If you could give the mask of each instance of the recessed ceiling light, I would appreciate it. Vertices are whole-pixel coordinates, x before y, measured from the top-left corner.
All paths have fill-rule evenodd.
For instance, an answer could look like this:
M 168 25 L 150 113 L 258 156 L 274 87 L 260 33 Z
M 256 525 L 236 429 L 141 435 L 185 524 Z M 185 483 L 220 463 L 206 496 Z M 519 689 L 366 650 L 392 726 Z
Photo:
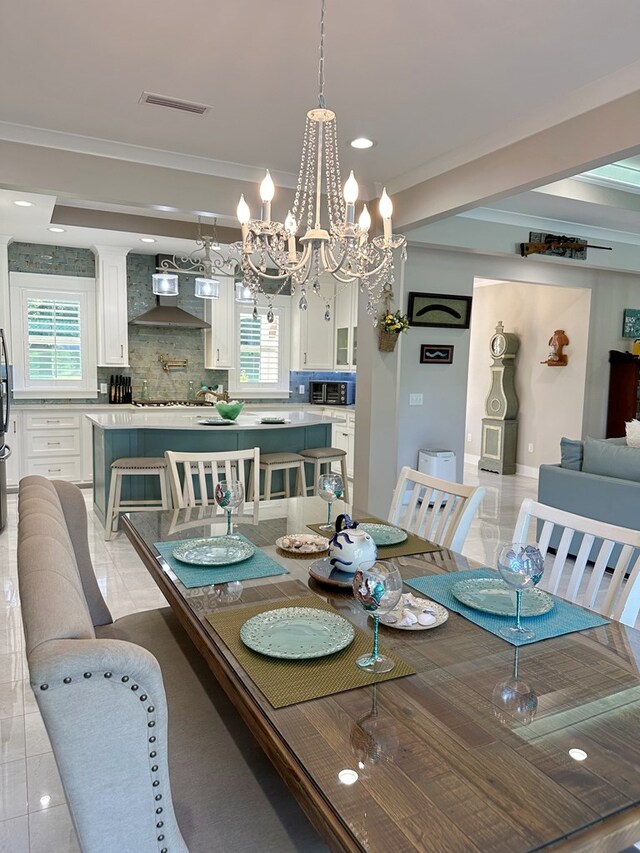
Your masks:
M 569 752 L 570 757 L 577 761 L 583 761 L 588 757 L 586 752 L 584 750 L 576 748 L 571 748 Z
M 370 148 L 374 146 L 374 141 L 368 138 L 364 137 L 359 137 L 351 141 L 350 145 L 354 148 L 359 149 L 366 149 Z
M 12 203 L 17 206 L 24 207 L 28 207 L 33 206 L 33 203 L 29 201 L 25 200 L 16 200 Z
M 65 233 L 65 229 L 61 227 L 53 226 L 52 226 L 48 228 L 49 231 L 53 233 Z
M 144 243 L 155 243 L 157 239 L 150 237 L 143 237 L 139 239 L 141 240 L 140 241 Z

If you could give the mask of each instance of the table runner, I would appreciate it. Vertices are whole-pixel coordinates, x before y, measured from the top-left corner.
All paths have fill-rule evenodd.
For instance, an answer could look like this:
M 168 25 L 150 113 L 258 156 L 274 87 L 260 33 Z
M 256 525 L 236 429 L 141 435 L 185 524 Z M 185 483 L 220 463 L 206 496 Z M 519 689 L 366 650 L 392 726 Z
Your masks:
M 250 677 L 275 709 L 294 704 L 415 673 L 415 669 L 380 645 L 380 651 L 395 661 L 396 665 L 390 672 L 374 675 L 359 669 L 355 663 L 357 658 L 372 651 L 373 636 L 354 626 L 355 638 L 351 645 L 336 654 L 323 658 L 299 661 L 284 660 L 266 657 L 247 648 L 240 639 L 240 627 L 250 618 L 259 613 L 285 607 L 313 607 L 336 613 L 335 609 L 318 596 L 312 595 L 234 609 L 210 614 L 206 618 L 221 637 Z
M 499 573 L 485 569 L 475 569 L 430 576 L 426 576 L 405 580 L 407 585 L 459 614 L 488 631 L 498 636 L 501 628 L 515 623 L 515 616 L 500 616 L 473 609 L 458 601 L 450 592 L 452 586 L 459 581 L 471 578 L 499 578 Z M 536 636 L 531 640 L 520 640 L 501 638 L 515 646 L 519 646 L 562 635 L 608 624 L 609 620 L 598 614 L 552 596 L 554 600 L 554 607 L 548 613 L 533 617 L 522 617 L 522 624 L 534 631 Z
M 239 563 L 217 567 L 200 567 L 183 563 L 175 559 L 172 553 L 175 548 L 192 540 L 187 539 L 154 543 L 155 547 L 186 588 L 193 588 L 235 581 L 241 581 L 284 574 L 288 574 L 288 570 L 274 560 L 257 547 L 252 557 Z M 240 535 L 240 539 L 251 544 L 244 536 Z
M 439 546 L 412 533 L 408 533 L 408 537 L 404 542 L 393 545 L 383 546 L 378 546 L 378 558 L 382 560 L 425 553 L 429 553 L 437 550 L 441 550 Z M 359 522 L 364 522 L 397 526 L 393 525 L 376 517 L 365 517 L 367 518 L 355 519 Z M 323 536 L 331 536 L 330 532 L 321 529 L 320 523 L 316 524 L 307 524 L 308 527 Z

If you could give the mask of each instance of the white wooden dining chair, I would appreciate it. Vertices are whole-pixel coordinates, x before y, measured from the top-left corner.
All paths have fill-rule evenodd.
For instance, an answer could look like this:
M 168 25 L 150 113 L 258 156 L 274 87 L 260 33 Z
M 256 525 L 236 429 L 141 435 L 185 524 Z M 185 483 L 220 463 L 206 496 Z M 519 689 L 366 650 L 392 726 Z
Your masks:
M 567 512 L 526 498 L 522 503 L 514 531 L 514 542 L 536 542 L 544 557 L 552 558 L 551 572 L 546 571 L 540 586 L 551 593 L 630 626 L 634 625 L 640 609 L 640 531 L 606 523 Z M 556 528 L 564 528 L 554 555 L 549 552 L 550 542 Z M 575 559 L 568 554 L 574 536 L 583 536 Z M 595 563 L 589 565 L 588 559 L 596 540 L 602 540 Z M 561 582 L 569 575 L 568 586 L 560 591 Z M 535 532 L 530 532 L 532 522 L 536 524 Z M 611 571 L 606 571 L 609 564 Z
M 393 495 L 388 521 L 444 547 L 461 553 L 473 518 L 485 494 L 484 487 L 467 486 L 432 477 L 405 466 L 401 471 Z
M 238 479 L 245 485 L 245 495 L 249 488 L 248 475 L 252 478 L 252 489 L 249 493 L 258 496 L 260 449 L 256 447 L 248 450 L 212 452 L 194 452 L 166 451 L 165 455 L 174 507 L 182 508 L 198 506 L 215 506 L 214 492 L 216 484 L 221 480 Z M 243 515 L 253 517 L 253 524 L 258 522 L 258 499 L 246 502 Z M 252 512 L 248 511 L 247 503 L 252 503 Z

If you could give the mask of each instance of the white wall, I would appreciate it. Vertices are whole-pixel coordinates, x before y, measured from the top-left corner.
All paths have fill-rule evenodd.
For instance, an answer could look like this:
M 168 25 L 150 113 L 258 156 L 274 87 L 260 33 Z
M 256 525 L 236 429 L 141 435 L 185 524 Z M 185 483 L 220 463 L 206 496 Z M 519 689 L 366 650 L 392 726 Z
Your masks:
M 589 327 L 590 290 L 535 284 L 503 282 L 483 286 L 480 281 L 474 289 L 473 318 L 471 331 L 466 426 L 466 453 L 477 458 L 481 451 L 481 421 L 485 414 L 485 401 L 490 385 L 490 357 L 488 343 L 498 320 L 502 320 L 507 331 L 516 333 L 521 341 L 516 364 L 516 389 L 519 401 L 517 465 L 523 473 L 533 474 L 540 464 L 560 461 L 559 441 L 562 436 L 580 437 L 582 430 Z M 548 355 L 548 341 L 555 329 L 564 329 L 571 343 L 565 350 L 569 360 L 566 367 L 549 367 L 541 363 Z
M 358 392 L 371 404 L 371 418 L 367 417 L 363 406 L 357 407 L 355 498 L 356 505 L 385 515 L 391 500 L 390 486 L 403 464 L 415 465 L 420 447 L 441 447 L 455 450 L 461 475 L 465 445 L 465 429 L 470 331 L 413 328 L 403 337 L 395 354 L 378 356 L 375 333 L 365 331 L 368 321 L 361 319 L 359 338 Z M 604 437 L 609 374 L 608 355 L 609 349 L 629 349 L 629 342 L 621 338 L 623 308 L 640 308 L 640 275 L 553 263 L 532 263 L 516 255 L 494 255 L 410 245 L 404 276 L 404 289 L 398 292 L 397 304 L 406 312 L 408 292 L 412 290 L 439 293 L 472 294 L 474 279 L 479 278 L 586 289 L 591 292 L 591 315 L 589 330 L 582 436 Z M 449 343 L 455 346 L 453 365 L 419 365 L 419 343 Z M 423 407 L 408 407 L 409 392 L 424 393 Z M 486 388 L 487 366 L 485 361 L 473 375 Z M 540 339 L 545 342 L 550 335 L 545 329 Z

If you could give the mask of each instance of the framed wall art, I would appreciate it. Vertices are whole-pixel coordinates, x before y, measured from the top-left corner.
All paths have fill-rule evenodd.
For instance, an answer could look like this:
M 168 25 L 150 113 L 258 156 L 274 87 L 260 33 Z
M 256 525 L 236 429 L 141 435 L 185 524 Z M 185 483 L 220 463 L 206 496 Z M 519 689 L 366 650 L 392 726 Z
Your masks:
M 420 364 L 453 364 L 453 359 L 454 345 L 436 345 L 422 344 L 420 348 Z
M 408 311 L 409 325 L 417 327 L 434 327 L 468 329 L 470 322 L 472 297 L 447 294 L 441 294 L 409 292 Z
M 640 337 L 640 309 L 625 309 L 623 317 L 623 328 L 622 337 L 629 338 L 635 338 Z

